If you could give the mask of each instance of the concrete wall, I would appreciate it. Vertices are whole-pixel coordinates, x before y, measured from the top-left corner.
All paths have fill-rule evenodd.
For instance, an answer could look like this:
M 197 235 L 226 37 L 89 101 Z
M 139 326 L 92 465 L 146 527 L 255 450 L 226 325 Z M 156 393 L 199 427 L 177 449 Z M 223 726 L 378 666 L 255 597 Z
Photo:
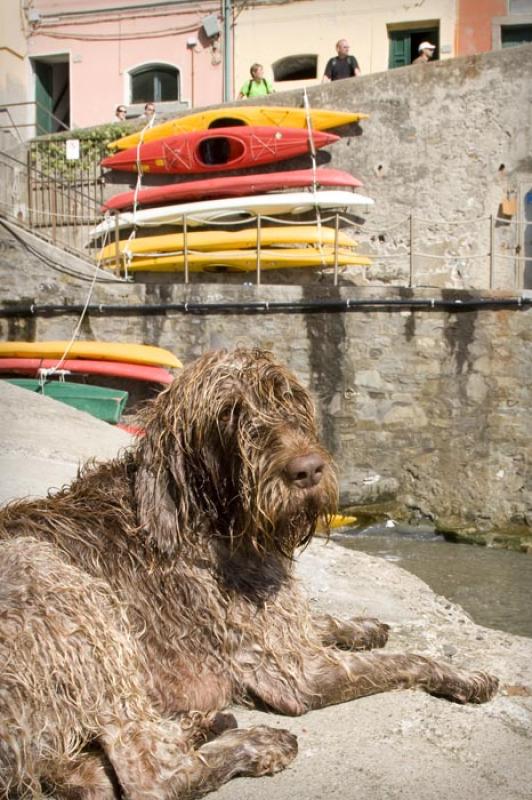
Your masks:
M 465 288 L 489 286 L 490 217 L 496 217 L 493 227 L 495 257 L 491 284 L 499 289 L 523 285 L 524 262 L 513 258 L 523 252 L 527 195 L 532 186 L 532 119 L 531 115 L 532 85 L 528 77 L 532 69 L 532 45 L 403 69 L 335 83 L 309 92 L 311 105 L 355 109 L 370 113 L 370 119 L 362 123 L 361 129 L 329 148 L 332 166 L 345 168 L 364 180 L 364 190 L 376 201 L 356 236 L 367 244 L 366 252 L 384 256 L 371 273 L 392 282 L 404 275 L 409 263 L 404 256 L 408 234 L 404 220 L 411 212 L 416 216 L 415 251 L 431 256 L 431 260 L 416 258 L 414 266 L 418 285 L 446 285 Z M 504 210 L 507 199 L 516 200 L 516 213 L 505 217 Z

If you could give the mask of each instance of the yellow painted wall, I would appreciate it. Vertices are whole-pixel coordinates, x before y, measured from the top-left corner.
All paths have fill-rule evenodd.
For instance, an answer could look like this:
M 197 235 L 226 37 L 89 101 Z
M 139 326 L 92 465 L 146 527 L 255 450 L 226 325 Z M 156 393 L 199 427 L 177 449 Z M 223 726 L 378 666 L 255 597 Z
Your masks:
M 271 64 L 281 58 L 302 53 L 318 54 L 318 80 L 277 83 L 275 87 L 278 91 L 312 85 L 321 80 L 327 60 L 336 54 L 335 43 L 340 38 L 347 38 L 351 47 L 350 53 L 356 56 L 363 74 L 387 70 L 389 53 L 388 27 L 440 26 L 440 59 L 454 56 L 454 36 L 456 0 L 402 0 L 313 0 L 293 0 L 288 3 L 270 3 L 241 9 L 237 15 L 235 25 L 235 92 L 249 77 L 249 66 L 256 61 L 264 65 L 266 77 L 272 78 Z
M 0 105 L 30 100 L 30 92 L 31 72 L 27 59 L 27 44 L 22 28 L 20 3 L 16 0 L 1 0 L 0 5 L 0 29 L 2 33 L 0 40 Z M 14 123 L 19 126 L 33 119 L 34 111 L 32 106 L 18 106 L 9 109 L 9 115 L 5 112 L 0 113 L 0 126 L 4 127 Z M 27 129 L 22 127 L 18 130 L 23 137 Z

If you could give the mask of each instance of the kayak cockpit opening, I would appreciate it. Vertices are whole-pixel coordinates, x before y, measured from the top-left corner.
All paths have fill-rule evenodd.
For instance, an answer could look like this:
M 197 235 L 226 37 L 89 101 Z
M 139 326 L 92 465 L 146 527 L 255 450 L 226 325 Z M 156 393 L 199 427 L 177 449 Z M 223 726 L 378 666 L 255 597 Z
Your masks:
M 245 146 L 241 141 L 224 136 L 203 139 L 198 146 L 198 157 L 201 162 L 206 165 L 217 165 L 229 163 L 241 157 L 245 151 Z
M 208 126 L 208 129 L 243 126 L 246 126 L 248 123 L 241 119 L 232 117 L 222 117 L 214 119 Z

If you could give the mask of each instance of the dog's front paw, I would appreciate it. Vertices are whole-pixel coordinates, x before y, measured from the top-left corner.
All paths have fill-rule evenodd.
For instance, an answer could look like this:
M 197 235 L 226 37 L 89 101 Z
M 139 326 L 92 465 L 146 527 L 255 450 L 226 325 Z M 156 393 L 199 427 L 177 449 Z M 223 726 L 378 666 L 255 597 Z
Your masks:
M 255 760 L 253 772 L 254 776 L 271 775 L 280 771 L 290 764 L 296 756 L 298 751 L 297 737 L 285 729 L 276 729 L 265 726 L 258 726 L 248 731 L 249 737 L 248 744 L 252 745 L 255 752 Z
M 465 699 L 459 702 L 483 703 L 492 699 L 496 694 L 498 690 L 499 681 L 496 677 L 484 672 L 474 672 L 467 675 L 465 691 Z
M 381 648 L 385 646 L 388 640 L 390 628 L 391 626 L 376 619 L 366 621 L 368 641 L 368 648 Z
M 440 679 L 439 684 L 436 688 L 429 689 L 430 693 L 450 700 L 461 704 L 472 703 L 483 703 L 488 701 L 494 697 L 497 692 L 499 683 L 497 678 L 484 672 L 461 672 L 443 676 L 437 675 Z
M 356 618 L 352 620 L 353 628 L 352 649 L 359 650 L 367 650 L 384 647 L 388 640 L 390 626 L 374 618 Z

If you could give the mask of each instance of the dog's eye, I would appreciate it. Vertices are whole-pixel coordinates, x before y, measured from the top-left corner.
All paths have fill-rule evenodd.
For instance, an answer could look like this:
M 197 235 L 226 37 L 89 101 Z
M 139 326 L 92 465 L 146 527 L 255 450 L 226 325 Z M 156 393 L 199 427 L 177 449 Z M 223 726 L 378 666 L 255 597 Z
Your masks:
M 240 409 L 238 403 L 225 408 L 219 413 L 218 420 L 219 425 L 227 431 L 234 430 L 240 413 Z

